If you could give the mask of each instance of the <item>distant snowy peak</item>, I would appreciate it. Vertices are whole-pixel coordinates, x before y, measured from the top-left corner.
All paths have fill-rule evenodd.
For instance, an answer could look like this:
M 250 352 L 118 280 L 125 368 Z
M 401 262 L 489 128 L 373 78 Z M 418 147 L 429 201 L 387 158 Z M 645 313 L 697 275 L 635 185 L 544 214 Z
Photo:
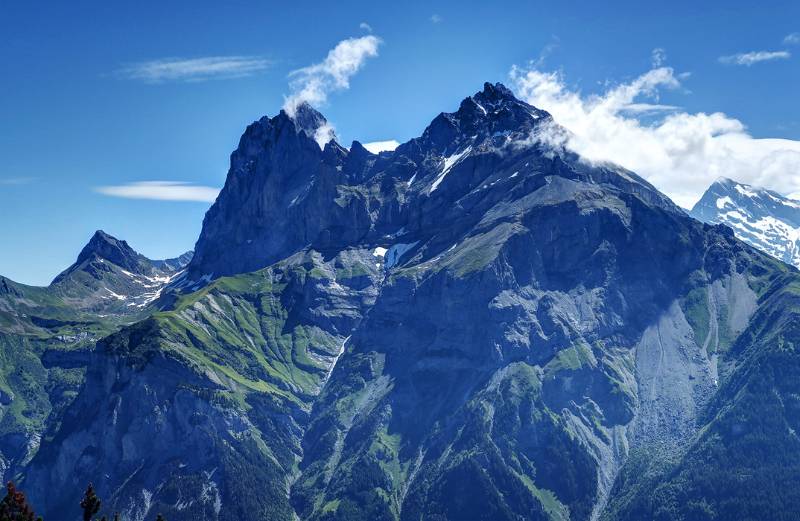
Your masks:
M 112 314 L 119 315 L 139 312 L 157 299 L 165 287 L 179 278 L 192 258 L 194 252 L 187 252 L 175 258 L 160 260 L 151 260 L 137 252 L 124 241 L 98 230 L 81 251 L 75 263 L 58 275 L 51 284 L 50 288 L 77 308 L 106 315 Z
M 800 267 L 800 202 L 785 197 L 773 191 L 741 183 L 725 178 L 721 178 L 712 184 L 690 213 L 694 217 L 707 223 L 724 224 L 733 229 L 737 237 L 757 248 L 789 264 Z

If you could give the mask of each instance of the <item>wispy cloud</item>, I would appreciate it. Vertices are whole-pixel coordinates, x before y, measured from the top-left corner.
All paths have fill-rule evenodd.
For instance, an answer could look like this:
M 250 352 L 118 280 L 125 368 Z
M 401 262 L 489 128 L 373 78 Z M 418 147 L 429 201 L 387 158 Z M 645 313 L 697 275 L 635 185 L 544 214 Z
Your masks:
M 633 114 L 640 114 L 642 115 L 647 114 L 669 112 L 680 110 L 680 107 L 672 105 L 645 103 L 630 103 L 620 110 Z
M 443 18 L 438 14 L 432 14 L 429 20 L 433 23 L 436 24 L 437 24 L 443 21 Z
M 29 184 L 35 181 L 37 179 L 33 177 L 8 177 L 4 178 L 0 178 L 0 185 L 13 186 Z
M 789 34 L 784 38 L 783 43 L 787 45 L 795 45 L 800 44 L 800 32 L 796 32 Z
M 247 77 L 264 71 L 272 65 L 271 60 L 256 56 L 213 56 L 187 59 L 181 58 L 167 58 L 137 63 L 124 67 L 116 72 L 120 77 L 152 83 L 160 83 L 172 81 L 201 81 Z
M 665 63 L 667 58 L 666 51 L 662 48 L 654 48 L 651 52 L 651 63 L 654 68 L 661 67 Z
M 659 111 L 652 113 L 654 105 L 646 102 L 658 99 L 659 92 L 665 89 L 678 90 L 687 76 L 677 73 L 670 67 L 657 67 L 627 83 L 617 84 L 598 94 L 587 95 L 571 87 L 560 73 L 542 71 L 535 67 L 512 68 L 511 80 L 519 96 L 528 102 L 551 113 L 556 121 L 571 132 L 558 135 L 558 144 L 566 146 L 591 161 L 610 161 L 639 173 L 683 207 L 690 208 L 717 177 L 724 176 L 754 185 L 765 186 L 785 194 L 798 194 L 800 188 L 800 141 L 785 139 L 758 139 L 751 136 L 742 122 L 723 113 L 690 113 L 677 107 L 657 105 Z
M 381 38 L 371 35 L 361 37 L 345 39 L 330 50 L 323 61 L 291 72 L 290 88 L 292 93 L 284 100 L 284 108 L 289 115 L 293 116 L 298 105 L 304 102 L 317 106 L 324 104 L 331 92 L 348 89 L 350 78 L 362 68 L 368 58 L 378 56 L 378 48 L 382 42 Z
M 719 57 L 719 62 L 726 64 L 749 66 L 762 62 L 786 59 L 790 58 L 791 54 L 787 51 L 754 51 L 752 52 L 742 53 Z
M 165 181 L 142 181 L 129 183 L 122 185 L 95 187 L 95 191 L 105 195 L 124 198 L 172 201 L 183 201 L 214 202 L 219 192 L 219 188 L 197 185 L 185 182 Z
M 363 144 L 364 148 L 373 154 L 377 154 L 383 151 L 392 151 L 396 149 L 400 144 L 397 140 L 386 140 L 384 141 L 379 141 L 367 143 Z
M 359 28 L 366 31 L 370 33 L 372 33 L 373 29 L 372 29 L 371 25 L 365 22 L 361 22 L 359 25 Z

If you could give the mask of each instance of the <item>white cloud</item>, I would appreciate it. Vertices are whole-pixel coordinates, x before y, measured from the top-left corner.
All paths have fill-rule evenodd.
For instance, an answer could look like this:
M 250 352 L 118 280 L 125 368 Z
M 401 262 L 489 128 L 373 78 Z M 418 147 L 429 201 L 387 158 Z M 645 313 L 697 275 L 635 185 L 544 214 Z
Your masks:
M 716 178 L 723 176 L 754 185 L 764 186 L 785 194 L 800 193 L 800 142 L 786 139 L 757 139 L 748 134 L 743 123 L 722 113 L 691 113 L 673 108 L 655 121 L 644 122 L 636 108 L 640 99 L 658 100 L 659 90 L 680 88 L 684 75 L 677 75 L 670 67 L 660 67 L 649 71 L 630 82 L 614 86 L 599 95 L 585 95 L 578 90 L 569 88 L 561 74 L 528 68 L 514 67 L 511 72 L 511 80 L 520 98 L 551 113 L 556 121 L 572 132 L 562 138 L 567 146 L 589 160 L 614 162 L 643 176 L 683 207 L 691 207 Z
M 316 129 L 314 139 L 317 143 L 321 149 L 324 149 L 325 145 L 332 140 L 336 140 L 335 127 L 331 123 L 326 121 L 323 125 Z
M 363 144 L 364 148 L 373 154 L 377 154 L 383 151 L 393 151 L 401 144 L 397 141 L 392 139 L 392 140 L 379 141 L 367 143 Z
M 143 199 L 173 201 L 183 201 L 214 202 L 219 192 L 219 188 L 191 184 L 186 182 L 164 181 L 142 181 L 121 185 L 96 187 L 95 191 L 102 194 L 116 197 L 136 199 Z
M 368 32 L 371 33 L 373 30 L 370 24 L 369 24 L 365 22 L 361 22 L 359 25 L 359 28 Z
M 431 15 L 430 20 L 432 23 L 436 24 L 440 23 L 443 19 L 440 15 L 436 14 L 432 14 L 434 15 Z
M 667 56 L 666 51 L 662 48 L 654 48 L 651 53 L 651 60 L 653 68 L 661 67 L 666 61 Z
M 784 38 L 783 43 L 787 45 L 791 45 L 800 44 L 800 32 L 796 32 L 789 34 Z
M 304 102 L 317 106 L 324 104 L 331 92 L 349 89 L 349 79 L 362 68 L 368 58 L 378 56 L 378 46 L 383 42 L 379 37 L 368 35 L 357 38 L 351 38 L 341 41 L 331 50 L 323 61 L 291 72 L 290 76 L 291 80 L 290 85 L 292 93 L 285 100 L 283 109 L 292 117 L 298 105 Z
M 0 185 L 15 186 L 29 184 L 35 181 L 36 178 L 32 177 L 8 177 L 4 178 L 0 178 Z
M 161 83 L 169 81 L 203 81 L 217 79 L 226 79 L 250 76 L 263 71 L 271 66 L 272 62 L 262 57 L 252 56 L 213 56 L 189 59 L 179 58 L 168 58 L 137 63 L 121 69 L 117 73 L 122 77 L 130 79 L 143 81 L 147 83 Z
M 790 58 L 791 54 L 787 51 L 752 51 L 754 52 L 741 53 L 733 55 L 719 57 L 719 62 L 727 64 L 750 66 L 757 63 L 767 61 L 771 61 Z

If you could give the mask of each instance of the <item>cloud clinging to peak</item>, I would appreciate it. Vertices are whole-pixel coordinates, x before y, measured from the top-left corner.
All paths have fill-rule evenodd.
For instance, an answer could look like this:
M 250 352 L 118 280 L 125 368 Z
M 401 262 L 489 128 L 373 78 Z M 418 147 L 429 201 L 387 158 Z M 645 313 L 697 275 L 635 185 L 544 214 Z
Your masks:
M 791 54 L 787 51 L 754 51 L 719 57 L 719 62 L 726 64 L 749 66 L 762 62 L 786 59 L 790 58 Z
M 167 58 L 136 63 L 123 68 L 117 71 L 117 75 L 123 78 L 142 81 L 146 83 L 161 83 L 173 81 L 193 82 L 246 77 L 262 72 L 271 66 L 272 62 L 266 58 L 255 56 L 212 56 L 196 58 Z
M 283 108 L 289 115 L 293 115 L 298 105 L 305 102 L 315 106 L 323 105 L 327 100 L 330 93 L 348 89 L 350 78 L 362 68 L 368 58 L 377 56 L 379 47 L 382 41 L 379 37 L 370 34 L 362 37 L 345 39 L 341 41 L 332 49 L 328 53 L 325 59 L 321 62 L 290 72 L 290 84 L 291 94 L 286 97 Z
M 105 195 L 124 198 L 170 201 L 214 202 L 220 190 L 217 188 L 192 184 L 186 182 L 164 181 L 141 181 L 120 185 L 95 187 L 95 191 Z
M 637 172 L 683 207 L 690 208 L 716 178 L 723 176 L 754 185 L 767 187 L 790 196 L 800 194 L 800 142 L 786 139 L 758 139 L 751 136 L 742 122 L 723 113 L 691 113 L 676 107 L 659 112 L 649 112 L 646 120 L 637 106 L 654 106 L 641 100 L 658 102 L 658 93 L 664 89 L 678 89 L 686 77 L 667 67 L 654 68 L 629 82 L 616 85 L 599 94 L 588 95 L 568 86 L 562 74 L 531 68 L 514 67 L 511 72 L 512 85 L 522 99 L 552 114 L 556 122 L 571 131 L 565 145 L 591 161 L 610 161 Z

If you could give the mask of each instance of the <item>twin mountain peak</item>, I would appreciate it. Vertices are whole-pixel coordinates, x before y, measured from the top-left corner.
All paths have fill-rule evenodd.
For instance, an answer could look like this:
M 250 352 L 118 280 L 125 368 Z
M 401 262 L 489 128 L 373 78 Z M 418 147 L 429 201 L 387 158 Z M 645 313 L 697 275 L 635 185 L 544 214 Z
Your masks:
M 243 519 L 331 521 L 375 520 L 630 521 L 645 519 L 780 519 L 800 510 L 800 378 L 800 277 L 796 270 L 738 241 L 729 227 L 699 223 L 635 173 L 613 165 L 588 163 L 560 145 L 567 134 L 548 114 L 519 100 L 501 84 L 487 85 L 452 112 L 438 115 L 422 134 L 391 151 L 373 155 L 355 141 L 348 150 L 332 139 L 318 145 L 325 118 L 307 105 L 250 124 L 233 154 L 225 186 L 206 215 L 192 260 L 149 261 L 119 240 L 98 231 L 71 268 L 44 291 L 0 281 L 0 342 L 9 361 L 0 370 L 0 388 L 6 393 L 0 449 L 5 478 L 22 474 L 31 499 L 51 521 L 69 520 L 80 486 L 93 481 L 108 513 L 119 511 L 124 519 L 152 518 L 157 511 L 174 521 Z M 728 190 L 707 203 L 729 213 Z M 109 324 L 109 313 L 126 317 Z
M 480 207 L 537 187 L 540 172 L 617 187 L 672 211 L 681 211 L 638 175 L 612 165 L 589 165 L 558 144 L 568 135 L 549 114 L 518 99 L 505 85 L 485 83 L 483 90 L 463 100 L 455 113 L 440 113 L 420 135 L 389 152 L 373 154 L 355 140 L 348 149 L 338 144 L 325 117 L 307 103 L 300 103 L 290 114 L 283 110 L 272 118 L 265 116 L 248 126 L 231 158 L 231 165 L 223 191 L 206 215 L 196 249 L 171 260 L 152 261 L 133 250 L 127 243 L 98 230 L 81 252 L 76 262 L 53 281 L 61 284 L 77 271 L 96 271 L 97 263 L 107 261 L 129 273 L 147 277 L 171 277 L 185 268 L 178 285 L 192 289 L 200 283 L 222 276 L 255 271 L 306 247 L 320 251 L 335 251 L 357 245 L 389 246 L 393 243 L 427 245 L 433 257 L 446 244 L 451 245 Z M 800 205 L 775 193 L 720 178 L 689 213 L 705 223 L 729 225 L 740 239 L 786 262 L 800 266 Z M 328 141 L 319 140 L 322 132 Z

